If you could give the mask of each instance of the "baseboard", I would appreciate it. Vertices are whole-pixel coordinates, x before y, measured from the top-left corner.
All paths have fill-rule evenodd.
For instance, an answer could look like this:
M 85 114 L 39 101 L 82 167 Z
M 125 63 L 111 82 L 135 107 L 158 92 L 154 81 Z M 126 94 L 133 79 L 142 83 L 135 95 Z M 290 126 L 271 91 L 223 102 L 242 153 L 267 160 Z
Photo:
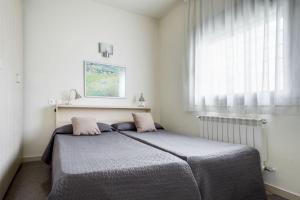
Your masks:
M 32 162 L 39 161 L 41 160 L 41 156 L 26 156 L 22 158 L 22 163 Z
M 277 187 L 266 183 L 265 186 L 266 190 L 271 193 L 276 195 L 280 196 L 289 200 L 300 200 L 300 195 L 298 194 L 293 193 Z
M 0 180 L 0 199 L 3 199 L 7 190 L 11 183 L 11 182 L 16 174 L 21 164 L 21 160 L 20 158 L 16 158 L 11 164 L 10 166 L 4 174 L 6 175 L 3 178 L 3 180 Z

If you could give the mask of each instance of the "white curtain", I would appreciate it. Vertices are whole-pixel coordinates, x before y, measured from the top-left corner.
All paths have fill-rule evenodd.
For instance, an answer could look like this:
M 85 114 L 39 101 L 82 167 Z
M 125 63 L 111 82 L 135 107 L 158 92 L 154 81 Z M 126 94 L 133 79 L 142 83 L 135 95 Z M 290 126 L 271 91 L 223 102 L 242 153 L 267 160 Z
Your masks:
M 186 0 L 186 58 L 184 92 L 185 90 L 186 109 L 190 111 L 201 110 L 235 110 L 239 111 L 250 108 L 271 107 L 291 105 L 299 105 L 300 87 L 300 1 L 294 0 Z

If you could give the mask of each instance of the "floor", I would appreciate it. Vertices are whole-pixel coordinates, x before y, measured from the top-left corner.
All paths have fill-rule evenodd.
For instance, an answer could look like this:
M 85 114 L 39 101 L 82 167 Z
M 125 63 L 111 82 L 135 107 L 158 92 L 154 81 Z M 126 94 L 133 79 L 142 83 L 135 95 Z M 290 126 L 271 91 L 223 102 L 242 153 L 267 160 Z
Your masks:
M 41 162 L 33 162 L 29 163 L 26 163 L 22 165 L 10 187 L 4 199 L 5 200 L 40 200 L 47 199 L 47 195 L 51 188 L 50 172 L 50 168 L 46 165 Z M 269 195 L 267 200 L 286 200 L 274 195 Z

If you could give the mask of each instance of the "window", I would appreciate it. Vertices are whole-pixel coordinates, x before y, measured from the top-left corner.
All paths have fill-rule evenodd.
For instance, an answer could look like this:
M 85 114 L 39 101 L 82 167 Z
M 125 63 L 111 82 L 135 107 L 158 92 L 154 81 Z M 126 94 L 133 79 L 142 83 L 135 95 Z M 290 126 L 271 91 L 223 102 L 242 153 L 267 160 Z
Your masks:
M 207 0 L 196 0 L 194 1 L 188 1 L 187 17 L 188 53 L 187 73 L 186 77 L 188 103 L 189 109 L 208 107 L 231 107 L 266 106 L 279 105 L 291 99 L 293 88 L 290 80 L 292 76 L 289 52 L 291 46 L 289 37 L 291 32 L 289 24 L 290 20 L 288 1 L 233 1 L 235 4 L 227 4 L 229 1 L 220 1 L 224 4 L 216 6 L 218 1 L 214 2 Z
M 199 98 L 206 96 L 220 96 L 230 94 L 237 94 L 241 95 L 246 93 L 269 92 L 284 89 L 283 78 L 283 29 L 283 19 L 282 17 L 277 25 L 277 20 L 273 20 L 267 24 L 258 23 L 253 25 L 246 31 L 237 31 L 233 34 L 228 36 L 221 36 L 205 44 L 205 48 L 199 48 L 197 53 L 196 62 L 195 84 L 196 102 L 199 102 Z

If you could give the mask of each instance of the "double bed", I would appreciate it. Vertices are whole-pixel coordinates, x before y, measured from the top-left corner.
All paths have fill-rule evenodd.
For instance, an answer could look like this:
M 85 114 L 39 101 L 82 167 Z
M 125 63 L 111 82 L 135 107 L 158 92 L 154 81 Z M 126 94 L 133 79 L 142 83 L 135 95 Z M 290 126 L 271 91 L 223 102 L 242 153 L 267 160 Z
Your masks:
M 99 121 L 117 121 L 118 117 L 122 114 L 120 121 L 130 121 L 132 112 L 138 111 L 127 108 L 123 108 L 121 112 L 115 108 L 102 110 L 99 112 L 94 109 L 77 107 L 71 109 L 68 107 L 57 113 L 56 123 L 58 127 L 54 133 L 44 153 L 43 160 L 52 166 L 52 189 L 49 195 L 49 200 L 75 200 L 79 199 L 106 200 L 266 200 L 260 164 L 260 157 L 258 151 L 250 147 L 210 141 L 194 137 L 180 135 L 166 131 L 157 124 L 158 132 L 137 133 L 133 128 L 132 123 L 126 123 L 125 129 L 114 130 L 108 125 L 102 126 L 101 134 L 96 136 L 72 136 L 72 125 L 59 127 L 63 124 L 67 124 L 72 116 L 78 115 L 90 117 L 94 117 Z

